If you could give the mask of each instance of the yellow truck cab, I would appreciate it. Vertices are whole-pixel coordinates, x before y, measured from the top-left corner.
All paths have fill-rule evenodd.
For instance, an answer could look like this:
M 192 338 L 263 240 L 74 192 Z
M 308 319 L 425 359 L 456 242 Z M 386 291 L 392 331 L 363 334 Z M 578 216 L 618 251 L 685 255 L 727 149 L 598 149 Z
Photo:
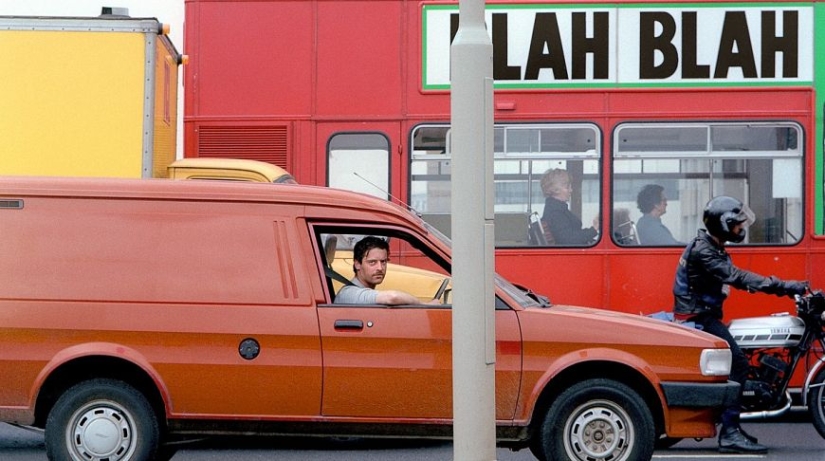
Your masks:
M 48 459 L 106 459 L 112 461 L 146 461 L 167 455 L 176 439 L 221 434 L 450 438 L 452 429 L 452 315 L 448 296 L 440 297 L 451 278 L 451 243 L 414 213 L 387 201 L 348 191 L 301 185 L 262 185 L 222 181 L 0 177 L 0 400 L 0 421 L 44 428 Z M 731 355 L 725 341 L 697 330 L 640 316 L 574 306 L 552 305 L 496 275 L 495 280 L 495 413 L 498 444 L 515 449 L 529 448 L 539 460 L 650 459 L 658 440 L 713 437 L 720 409 L 735 398 L 739 385 L 728 381 Z M 368 305 L 337 303 L 331 260 L 343 238 L 347 248 L 365 235 L 387 239 L 393 264 L 441 277 L 424 297 L 443 299 L 442 304 Z
M 296 184 L 295 179 L 285 170 L 275 165 L 261 161 L 229 158 L 216 158 L 201 157 L 197 158 L 187 158 L 176 160 L 167 167 L 168 177 L 172 179 L 191 179 L 226 180 L 254 182 Z

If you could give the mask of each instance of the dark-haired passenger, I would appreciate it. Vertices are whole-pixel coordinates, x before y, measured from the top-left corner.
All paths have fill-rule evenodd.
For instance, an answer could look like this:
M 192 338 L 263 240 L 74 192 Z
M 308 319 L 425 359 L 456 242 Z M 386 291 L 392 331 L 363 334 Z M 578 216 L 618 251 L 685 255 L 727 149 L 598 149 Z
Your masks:
M 439 300 L 434 299 L 425 303 L 412 294 L 395 290 L 377 290 L 376 287 L 384 281 L 389 260 L 389 243 L 380 237 L 368 236 L 356 243 L 353 253 L 353 268 L 355 275 L 348 285 L 343 286 L 336 295 L 334 302 L 342 304 L 380 304 L 391 305 L 414 304 L 440 304 Z
M 636 230 L 639 244 L 644 245 L 656 246 L 665 245 L 684 245 L 684 243 L 675 239 L 669 229 L 662 223 L 661 216 L 667 212 L 667 200 L 662 186 L 654 184 L 648 184 L 643 187 L 637 196 L 637 205 L 639 209 L 643 214 L 636 224 Z

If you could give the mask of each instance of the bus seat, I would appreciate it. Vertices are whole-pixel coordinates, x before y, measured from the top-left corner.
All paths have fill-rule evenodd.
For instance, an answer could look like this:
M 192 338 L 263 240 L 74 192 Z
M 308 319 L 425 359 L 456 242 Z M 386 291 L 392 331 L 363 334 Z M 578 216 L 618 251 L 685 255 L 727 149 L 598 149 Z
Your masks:
M 495 240 L 497 246 L 523 246 L 528 244 L 528 238 L 524 231 L 524 221 L 525 217 L 524 213 L 495 213 Z
M 336 278 L 336 274 L 332 268 L 336 253 L 338 237 L 335 235 L 327 235 L 326 239 L 324 242 L 324 253 L 325 265 L 324 269 L 326 274 L 326 279 L 331 298 L 330 302 L 334 302 L 336 294 L 335 288 L 333 282 Z
M 542 219 L 540 217 L 537 212 L 533 212 L 529 217 L 528 232 L 528 238 L 531 245 L 536 246 L 546 246 L 555 244 L 555 240 L 549 228 L 549 225 Z
M 613 213 L 613 237 L 617 244 L 624 246 L 640 244 L 638 235 L 635 224 L 630 218 L 629 210 L 625 208 L 616 208 Z
M 324 244 L 324 250 L 326 262 L 328 267 L 332 267 L 333 261 L 334 261 L 337 248 L 337 241 L 338 239 L 336 235 L 328 235 Z

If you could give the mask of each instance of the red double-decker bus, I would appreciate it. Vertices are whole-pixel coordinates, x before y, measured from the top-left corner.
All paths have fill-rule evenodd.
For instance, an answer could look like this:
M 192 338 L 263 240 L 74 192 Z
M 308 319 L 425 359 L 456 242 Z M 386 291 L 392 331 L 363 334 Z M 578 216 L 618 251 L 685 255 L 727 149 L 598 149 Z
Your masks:
M 486 4 L 486 19 L 494 50 L 494 149 L 496 268 L 503 276 L 549 296 L 552 301 L 644 313 L 671 309 L 674 271 L 683 246 L 701 229 L 703 205 L 714 195 L 732 195 L 746 202 L 758 217 L 745 242 L 729 247 L 735 262 L 741 268 L 825 287 L 825 238 L 823 234 L 823 62 L 815 57 L 825 44 L 825 32 L 813 25 L 825 21 L 825 4 L 815 1 L 625 1 L 605 3 L 581 1 L 497 1 Z M 450 235 L 450 42 L 457 29 L 458 4 L 454 1 L 350 0 L 186 0 L 185 51 L 191 58 L 185 71 L 185 157 L 236 157 L 267 161 L 288 169 L 300 183 L 352 189 L 408 204 L 435 226 Z M 576 242 L 527 232 L 530 219 L 544 216 L 543 174 L 551 170 L 565 170 L 573 187 L 569 208 L 586 229 L 597 218 L 592 238 Z M 793 305 L 776 297 L 734 293 L 726 308 L 729 317 L 791 310 Z M 674 239 L 666 243 L 644 233 L 651 222 L 665 226 Z M 642 191 L 659 190 L 654 205 Z

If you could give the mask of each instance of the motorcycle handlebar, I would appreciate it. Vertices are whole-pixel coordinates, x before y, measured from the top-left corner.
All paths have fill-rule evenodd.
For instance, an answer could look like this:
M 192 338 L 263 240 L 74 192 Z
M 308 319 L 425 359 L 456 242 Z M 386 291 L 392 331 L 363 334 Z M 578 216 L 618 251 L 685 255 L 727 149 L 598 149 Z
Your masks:
M 825 313 L 825 297 L 821 290 L 814 290 L 809 288 L 806 294 L 801 295 L 797 294 L 794 297 L 798 312 L 803 313 L 811 313 L 820 314 Z

